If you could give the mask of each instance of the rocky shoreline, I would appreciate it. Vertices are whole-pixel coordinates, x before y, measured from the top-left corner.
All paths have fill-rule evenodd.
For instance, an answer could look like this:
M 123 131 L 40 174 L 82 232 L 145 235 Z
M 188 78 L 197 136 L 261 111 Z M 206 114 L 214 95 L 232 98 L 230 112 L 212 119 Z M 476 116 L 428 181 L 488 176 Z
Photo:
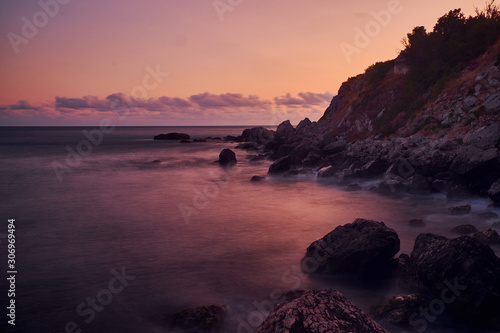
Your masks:
M 257 328 L 257 332 L 383 332 L 400 330 L 423 331 L 428 327 L 449 328 L 455 325 L 464 325 L 474 330 L 500 330 L 500 260 L 489 245 L 500 243 L 498 233 L 491 229 L 480 232 L 471 225 L 458 226 L 454 232 L 467 236 L 450 239 L 434 234 L 420 234 L 416 239 L 412 253 L 395 256 L 400 251 L 398 234 L 381 222 L 359 219 L 334 230 L 309 246 L 301 263 L 302 270 L 308 275 L 325 277 L 348 274 L 360 282 L 382 280 L 398 287 L 403 292 L 384 301 L 367 315 L 336 290 L 294 290 L 281 300 Z M 495 123 L 459 137 L 428 138 L 416 135 L 404 138 L 398 137 L 381 140 L 372 138 L 350 142 L 347 138 L 332 134 L 331 127 L 323 122 L 312 122 L 307 118 L 294 127 L 286 120 L 274 131 L 261 127 L 247 129 L 239 137 L 225 137 L 224 141 L 237 143 L 236 149 L 248 151 L 251 160 L 269 159 L 273 161 L 266 175 L 255 175 L 251 181 L 259 181 L 267 177 L 294 177 L 301 174 L 316 174 L 318 180 L 338 185 L 347 190 L 361 190 L 360 184 L 368 180 L 372 185 L 367 189 L 383 195 L 398 196 L 402 194 L 423 195 L 439 192 L 445 194 L 448 199 L 489 198 L 493 205 L 500 205 L 500 124 Z M 224 304 L 186 310 L 171 317 L 170 324 L 187 332 L 221 332 L 229 310 Z M 234 153 L 225 148 L 218 158 L 222 167 L 233 167 L 237 162 Z M 470 214 L 471 205 L 459 205 L 450 208 L 450 215 Z M 498 218 L 494 212 L 484 212 L 484 219 Z M 414 220 L 409 223 L 416 227 L 422 226 L 423 220 Z

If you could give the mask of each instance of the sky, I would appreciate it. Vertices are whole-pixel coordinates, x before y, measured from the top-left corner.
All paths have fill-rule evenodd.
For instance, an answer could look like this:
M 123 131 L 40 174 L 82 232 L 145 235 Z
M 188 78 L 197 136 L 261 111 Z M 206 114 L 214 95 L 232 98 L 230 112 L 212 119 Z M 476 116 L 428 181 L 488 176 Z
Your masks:
M 402 49 L 401 40 L 416 26 L 424 26 L 430 31 L 439 17 L 456 8 L 461 8 L 467 16 L 473 14 L 476 7 L 483 8 L 486 1 L 440 0 L 380 0 L 346 1 L 324 0 L 183 0 L 18 0 L 0 2 L 0 126 L 96 126 L 104 119 L 110 119 L 115 126 L 246 125 L 273 126 L 288 118 L 294 124 L 307 116 L 314 121 L 319 119 L 346 78 L 362 73 L 370 64 L 395 58 Z

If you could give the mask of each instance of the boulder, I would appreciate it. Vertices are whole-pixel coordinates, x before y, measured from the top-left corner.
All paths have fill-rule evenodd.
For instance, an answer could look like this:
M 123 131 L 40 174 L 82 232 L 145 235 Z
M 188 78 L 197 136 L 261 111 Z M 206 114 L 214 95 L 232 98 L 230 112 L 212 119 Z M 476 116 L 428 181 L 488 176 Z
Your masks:
M 171 318 L 170 323 L 172 327 L 182 329 L 183 332 L 190 333 L 215 333 L 220 331 L 227 311 L 227 305 L 208 305 L 210 306 L 205 306 L 188 309 L 182 311 L 174 314 Z
M 361 219 L 357 219 L 353 222 L 336 228 L 322 238 L 312 243 L 307 249 L 305 257 L 302 260 L 302 268 L 308 273 L 353 273 L 361 276 L 376 272 L 381 273 L 392 266 L 393 262 L 393 256 L 400 250 L 400 241 L 396 232 L 392 229 L 386 227 L 384 223 L 370 220 Z
M 393 196 L 408 191 L 408 187 L 402 178 L 397 176 L 388 177 L 380 182 L 377 187 L 376 187 L 371 190 L 377 193 L 388 196 Z
M 268 172 L 270 174 L 278 174 L 286 172 L 290 170 L 293 164 L 293 160 L 291 156 L 286 156 L 277 160 L 272 164 L 270 166 Z
M 462 206 L 458 206 L 450 207 L 448 208 L 451 214 L 454 215 L 465 215 L 470 213 L 471 211 L 471 205 L 460 205 Z
M 194 139 L 193 142 L 198 143 L 205 143 L 208 141 L 205 139 Z
M 275 135 L 275 131 L 269 130 L 263 127 L 253 127 L 255 128 L 245 129 L 242 133 L 242 134 L 238 139 L 248 142 L 254 142 L 260 145 L 265 144 L 273 140 Z
M 335 177 L 338 171 L 337 167 L 329 166 L 327 167 L 325 167 L 319 170 L 318 173 L 317 177 L 320 178 L 328 178 Z
M 497 213 L 491 211 L 487 211 L 479 214 L 478 215 L 479 217 L 484 220 L 488 220 L 500 218 L 499 217 Z
M 322 152 L 327 156 L 329 155 L 333 155 L 343 151 L 346 150 L 347 146 L 347 142 L 344 140 L 339 140 L 329 144 L 322 148 Z
M 456 157 L 450 167 L 450 171 L 453 176 L 464 181 L 467 186 L 476 192 L 483 190 L 487 191 L 490 187 L 500 176 L 500 163 L 498 157 L 498 148 L 491 148 L 486 150 L 470 145 L 467 146 L 464 146 L 459 149 Z
M 186 140 L 184 139 L 179 142 L 185 144 L 188 143 L 192 143 L 194 142 L 190 140 Z
M 301 296 L 283 304 L 278 305 L 276 309 L 269 315 L 257 330 L 257 333 L 267 333 L 271 332 L 290 333 L 358 332 L 361 333 L 387 333 L 387 331 L 371 319 L 356 306 L 347 299 L 338 291 L 332 289 L 322 290 L 323 291 L 308 290 Z
M 286 141 L 292 137 L 295 133 L 295 129 L 291 124 L 289 120 L 285 120 L 287 121 L 284 121 L 277 127 L 275 135 L 276 139 L 283 141 Z
M 466 236 L 450 239 L 432 234 L 420 234 L 417 238 L 407 265 L 406 274 L 402 274 L 407 283 L 423 293 L 427 293 L 443 304 L 444 310 L 458 319 L 473 323 L 491 324 L 491 321 L 500 318 L 500 260 L 489 246 L 482 243 L 474 238 Z
M 494 230 L 490 229 L 484 231 L 476 233 L 473 237 L 485 244 L 500 244 L 500 237 L 498 233 Z
M 230 149 L 223 149 L 219 155 L 219 164 L 224 166 L 236 164 L 237 163 L 236 154 Z
M 420 313 L 420 308 L 425 308 L 427 300 L 422 295 L 417 293 L 411 294 L 403 294 L 391 297 L 379 306 L 375 308 L 372 312 L 374 319 L 392 324 L 406 327 L 409 326 L 410 321 L 409 320 L 413 313 Z
M 479 148 L 485 150 L 497 147 L 500 142 L 500 123 L 495 123 L 490 125 L 468 133 L 463 137 L 463 143 L 467 145 L 471 145 Z
M 188 134 L 172 132 L 172 133 L 163 134 L 159 134 L 155 136 L 154 135 L 154 140 L 190 140 L 190 136 Z
M 498 179 L 492 184 L 488 191 L 488 196 L 495 204 L 500 205 L 500 179 Z
M 312 123 L 309 118 L 306 117 L 306 118 L 299 122 L 295 129 L 297 133 L 303 133 L 311 124 Z

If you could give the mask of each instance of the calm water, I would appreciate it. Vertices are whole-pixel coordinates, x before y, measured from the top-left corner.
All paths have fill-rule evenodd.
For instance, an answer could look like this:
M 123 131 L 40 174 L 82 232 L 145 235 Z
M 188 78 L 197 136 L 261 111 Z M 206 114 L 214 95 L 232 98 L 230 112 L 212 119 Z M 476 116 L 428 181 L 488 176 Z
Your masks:
M 301 274 L 298 264 L 309 244 L 340 225 L 351 222 L 356 218 L 368 218 L 383 221 L 398 232 L 402 242 L 402 252 L 409 253 L 419 232 L 433 232 L 452 237 L 451 227 L 464 223 L 473 223 L 482 231 L 495 221 L 481 221 L 475 215 L 488 209 L 485 200 L 467 201 L 473 205 L 473 213 L 465 217 L 451 217 L 446 211 L 451 204 L 439 195 L 390 199 L 366 192 L 345 192 L 333 186 L 319 183 L 311 175 L 292 179 L 267 179 L 261 183 L 249 182 L 252 175 L 265 175 L 270 162 L 249 163 L 245 152 L 236 150 L 239 165 L 227 171 L 214 162 L 222 149 L 235 147 L 229 143 L 201 143 L 185 144 L 151 140 L 155 134 L 177 131 L 188 133 L 195 138 L 241 134 L 241 127 L 179 128 L 118 128 L 104 135 L 102 142 L 78 163 L 70 159 L 72 171 L 64 173 L 60 182 L 53 168 L 53 163 L 66 164 L 67 146 L 76 150 L 80 141 L 85 139 L 81 128 L 0 128 L 0 217 L 3 221 L 0 236 L 5 237 L 8 218 L 16 218 L 18 280 L 16 284 L 17 318 L 16 332 L 63 332 L 68 322 L 73 322 L 84 332 L 165 332 L 164 319 L 167 314 L 187 307 L 217 303 L 229 305 L 230 333 L 252 325 L 259 319 L 258 306 L 275 291 L 314 287 L 335 287 L 365 310 L 396 289 L 388 287 L 377 291 L 351 287 L 348 283 L 313 280 Z M 111 279 L 124 269 L 130 277 L 122 291 L 109 292 Z M 427 227 L 418 229 L 407 227 L 408 220 L 422 217 L 427 223 Z M 108 304 L 93 310 L 89 304 L 96 296 Z M 5 239 L 0 237 L 3 258 L 6 254 Z M 1 296 L 3 309 L 6 297 Z

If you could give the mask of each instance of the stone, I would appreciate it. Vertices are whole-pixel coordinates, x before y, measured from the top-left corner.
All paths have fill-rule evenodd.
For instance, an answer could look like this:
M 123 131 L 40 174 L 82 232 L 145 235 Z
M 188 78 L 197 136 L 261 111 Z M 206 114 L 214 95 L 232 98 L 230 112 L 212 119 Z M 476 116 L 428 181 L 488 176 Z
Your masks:
M 254 142 L 258 144 L 259 145 L 265 144 L 273 140 L 275 136 L 275 132 L 271 130 L 267 129 L 263 127 L 253 127 L 255 128 L 245 129 L 242 133 L 240 139 L 247 142 Z
M 290 170 L 293 164 L 293 160 L 291 156 L 286 156 L 277 160 L 272 164 L 270 166 L 268 172 L 270 174 L 278 174 L 286 172 Z
M 224 166 L 233 165 L 237 163 L 236 154 L 230 149 L 223 149 L 219 155 L 219 164 Z
M 338 332 L 381 333 L 387 333 L 387 331 L 370 318 L 355 305 L 347 299 L 338 291 L 330 289 L 320 291 L 314 290 L 308 290 L 299 297 L 280 305 L 268 316 L 257 330 L 257 333 L 267 333 L 271 332 L 288 333 L 315 333 Z
M 500 237 L 498 233 L 494 230 L 490 229 L 484 231 L 476 233 L 474 237 L 484 244 L 500 244 Z
M 259 182 L 264 180 L 266 178 L 263 176 L 253 176 L 251 179 L 252 182 Z
M 432 234 L 420 234 L 415 241 L 414 247 L 406 266 L 405 273 L 402 275 L 408 286 L 412 286 L 417 292 L 428 293 L 430 297 L 441 300 L 445 297 L 449 300 L 454 299 L 446 304 L 446 312 L 457 319 L 476 325 L 482 324 L 489 325 L 500 317 L 500 260 L 489 246 L 484 244 L 472 237 L 464 236 L 452 239 Z
M 432 193 L 432 188 L 428 179 L 421 175 L 417 174 L 409 178 L 409 192 L 413 194 L 428 194 Z
M 486 220 L 495 219 L 499 218 L 499 215 L 494 212 L 490 211 L 486 211 L 488 212 L 484 212 L 477 215 L 482 219 Z
M 459 206 L 449 207 L 448 209 L 452 215 L 465 215 L 470 213 L 471 211 L 471 205 L 461 205 L 463 206 Z
M 297 133 L 303 133 L 311 124 L 312 123 L 309 118 L 306 117 L 306 118 L 299 122 L 295 129 Z
M 490 125 L 468 133 L 463 137 L 463 143 L 467 145 L 471 145 L 481 149 L 485 150 L 497 147 L 500 142 L 500 124 L 496 123 Z
M 393 256 L 400 250 L 400 241 L 396 232 L 392 229 L 386 227 L 384 223 L 370 220 L 361 219 L 357 219 L 353 222 L 336 228 L 322 238 L 312 243 L 307 249 L 305 256 L 302 260 L 302 268 L 308 273 L 350 273 L 363 275 L 378 271 L 379 273 L 393 264 Z
M 277 127 L 275 135 L 278 140 L 286 141 L 292 137 L 295 133 L 295 129 L 291 124 L 289 120 L 285 120 L 287 121 L 284 121 Z
M 403 294 L 392 297 L 373 310 L 372 314 L 374 319 L 396 325 L 408 327 L 410 323 L 410 317 L 414 313 L 420 313 L 420 308 L 424 308 L 427 306 L 426 301 L 427 301 L 420 293 L 415 293 L 411 294 Z
M 190 136 L 189 135 L 184 133 L 179 133 L 173 132 L 171 133 L 163 134 L 159 134 L 155 136 L 154 135 L 154 140 L 190 140 Z
M 343 151 L 346 150 L 347 144 L 345 140 L 339 140 L 329 144 L 322 148 L 322 152 L 326 155 L 333 155 Z

